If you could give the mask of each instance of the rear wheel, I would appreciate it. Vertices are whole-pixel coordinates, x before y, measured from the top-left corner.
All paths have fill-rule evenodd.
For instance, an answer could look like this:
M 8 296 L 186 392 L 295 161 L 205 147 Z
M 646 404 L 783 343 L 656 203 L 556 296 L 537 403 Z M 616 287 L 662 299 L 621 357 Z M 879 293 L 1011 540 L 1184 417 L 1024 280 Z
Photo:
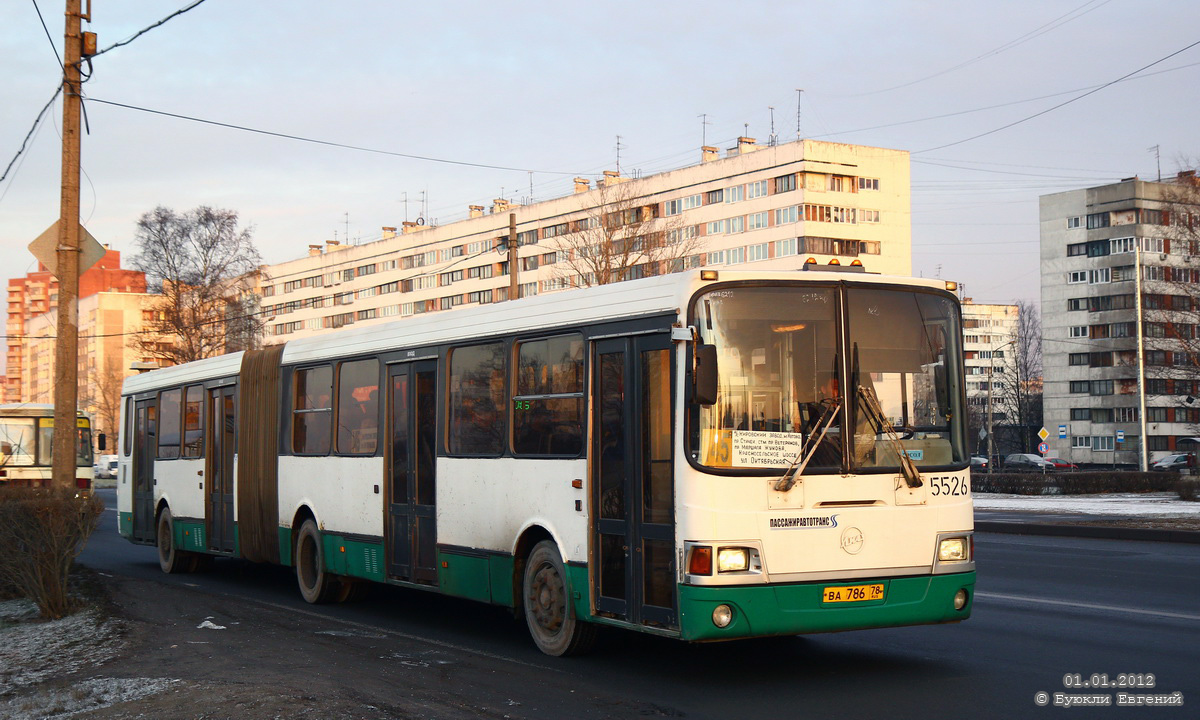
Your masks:
M 199 563 L 199 557 L 193 553 L 180 550 L 176 547 L 174 539 L 173 517 L 169 508 L 164 507 L 159 516 L 157 526 L 157 545 L 159 562 L 162 571 L 169 574 L 194 572 Z
M 590 649 L 595 637 L 596 627 L 577 618 L 574 614 L 570 587 L 558 548 L 552 541 L 544 540 L 536 545 L 527 559 L 523 581 L 523 602 L 526 621 L 531 635 L 541 651 L 551 656 L 565 656 L 585 653 Z
M 303 597 L 308 603 L 319 604 L 337 600 L 342 586 L 338 578 L 326 570 L 323 557 L 321 535 L 314 520 L 308 518 L 302 525 L 296 540 L 295 563 L 298 586 Z

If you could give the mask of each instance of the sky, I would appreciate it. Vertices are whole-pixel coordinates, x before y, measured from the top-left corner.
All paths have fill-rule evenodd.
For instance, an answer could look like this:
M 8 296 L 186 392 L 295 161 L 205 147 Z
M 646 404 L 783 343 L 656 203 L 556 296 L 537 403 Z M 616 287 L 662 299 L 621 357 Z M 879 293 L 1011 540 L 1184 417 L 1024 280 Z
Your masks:
M 1056 0 L 860 2 L 522 2 L 258 2 L 209 0 L 94 60 L 85 90 L 88 129 L 82 148 L 81 219 L 95 237 L 132 259 L 137 218 L 159 205 L 182 211 L 205 205 L 237 211 L 268 264 L 294 259 L 328 239 L 367 243 L 407 219 L 449 223 L 500 196 L 523 202 L 570 194 L 573 176 L 594 178 L 611 168 L 648 175 L 696 163 L 704 143 L 724 149 L 745 133 L 765 144 L 773 129 L 780 142 L 809 138 L 911 151 L 913 275 L 958 280 L 975 302 L 1038 301 L 1038 196 L 1131 178 L 1168 177 L 1200 156 L 1200 4 L 1192 0 Z M 7 0 L 0 4 L 0 171 L 12 161 L 61 79 L 63 0 Z M 59 217 L 61 102 L 55 102 L 0 185 L 0 265 L 11 278 L 37 268 L 25 246 Z M 104 50 L 189 5 L 191 0 L 94 0 L 90 25 Z

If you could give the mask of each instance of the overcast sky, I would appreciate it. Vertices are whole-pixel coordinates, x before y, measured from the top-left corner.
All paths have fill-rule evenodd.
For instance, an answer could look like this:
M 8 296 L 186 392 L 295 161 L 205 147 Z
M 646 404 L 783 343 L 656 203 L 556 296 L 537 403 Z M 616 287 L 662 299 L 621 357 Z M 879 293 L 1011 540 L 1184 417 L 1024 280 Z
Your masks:
M 95 58 L 85 88 L 90 133 L 83 137 L 82 220 L 95 237 L 131 257 L 136 219 L 159 204 L 183 211 L 203 204 L 235 210 L 251 226 L 266 263 L 303 256 L 307 245 L 335 238 L 366 242 L 407 218 L 450 222 L 497 197 L 544 199 L 570 193 L 574 175 L 593 177 L 616 166 L 618 135 L 621 171 L 649 174 L 698 162 L 702 141 L 725 149 L 745 132 L 765 144 L 773 126 L 781 142 L 803 137 L 912 151 L 913 274 L 959 280 L 978 303 L 1038 299 L 1038 195 L 1158 174 L 1154 145 L 1165 177 L 1200 154 L 1200 44 L 1200 4 L 1192 0 L 1047 0 L 884 2 L 439 2 L 260 2 L 209 0 L 129 43 Z M 31 0 L 0 2 L 0 171 L 9 163 L 60 81 L 63 1 L 38 0 L 49 38 Z M 9 278 L 37 267 L 25 246 L 59 216 L 61 103 L 56 102 L 0 189 L 0 264 Z M 103 50 L 187 5 L 187 0 L 94 0 L 91 25 Z M 101 101 L 430 160 L 359 151 L 245 132 L 107 104 Z

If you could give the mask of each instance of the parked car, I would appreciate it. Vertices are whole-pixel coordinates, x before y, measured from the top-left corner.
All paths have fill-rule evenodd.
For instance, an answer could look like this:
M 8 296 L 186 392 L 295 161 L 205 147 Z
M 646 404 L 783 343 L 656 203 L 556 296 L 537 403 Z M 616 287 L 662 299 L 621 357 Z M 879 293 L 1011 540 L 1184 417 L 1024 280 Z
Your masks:
M 1030 453 L 1022 453 L 1018 454 L 1011 454 L 1006 457 L 1003 464 L 1005 469 L 1018 472 L 1031 470 L 1041 472 L 1048 471 L 1052 471 L 1056 469 L 1054 465 L 1038 455 Z
M 987 456 L 976 454 L 970 456 L 970 468 L 975 469 L 986 470 L 989 464 Z
M 1054 465 L 1057 470 L 1073 470 L 1078 469 L 1078 466 L 1063 459 L 1054 457 L 1046 457 L 1045 460 Z
M 1178 453 L 1169 455 L 1151 464 L 1150 470 L 1155 471 L 1176 471 L 1185 469 L 1191 466 L 1189 462 L 1189 454 L 1185 453 Z
M 118 460 L 118 455 L 100 455 L 94 465 L 95 477 L 99 479 L 113 479 L 117 478 Z

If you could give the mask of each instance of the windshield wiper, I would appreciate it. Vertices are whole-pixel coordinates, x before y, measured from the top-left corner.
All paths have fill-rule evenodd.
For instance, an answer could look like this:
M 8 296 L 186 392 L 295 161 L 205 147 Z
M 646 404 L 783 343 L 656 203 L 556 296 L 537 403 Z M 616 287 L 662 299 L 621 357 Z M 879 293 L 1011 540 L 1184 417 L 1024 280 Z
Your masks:
M 796 484 L 796 478 L 804 469 L 811 460 L 829 428 L 837 418 L 838 404 L 835 398 L 829 398 L 822 401 L 824 409 L 816 424 L 816 428 L 802 444 L 800 451 L 785 472 L 775 484 L 774 490 L 784 492 L 788 491 Z
M 856 390 L 859 398 L 863 400 L 863 406 L 869 419 L 885 437 L 897 455 L 902 474 L 909 488 L 921 487 L 923 483 L 918 470 L 901 443 L 891 423 L 887 418 L 873 390 L 859 385 Z

